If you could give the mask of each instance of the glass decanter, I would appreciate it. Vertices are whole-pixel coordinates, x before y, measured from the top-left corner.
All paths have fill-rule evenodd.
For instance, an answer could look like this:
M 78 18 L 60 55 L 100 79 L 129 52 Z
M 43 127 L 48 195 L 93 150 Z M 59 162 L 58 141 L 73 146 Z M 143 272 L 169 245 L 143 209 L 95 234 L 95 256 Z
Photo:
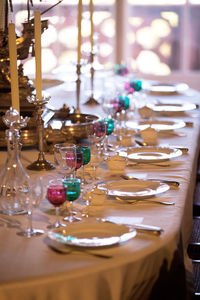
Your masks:
M 29 118 L 24 118 L 20 117 L 17 111 L 11 107 L 10 110 L 8 110 L 3 118 L 4 123 L 11 128 L 6 130 L 7 148 L 7 159 L 5 164 L 3 168 L 0 173 L 0 207 L 3 213 L 9 215 L 13 215 L 17 214 L 24 213 L 24 211 L 20 204 L 20 198 L 24 197 L 28 190 L 28 184 L 29 176 L 26 172 L 21 163 L 19 156 L 19 149 L 20 145 L 19 143 L 20 135 L 20 131 L 19 129 L 26 126 Z

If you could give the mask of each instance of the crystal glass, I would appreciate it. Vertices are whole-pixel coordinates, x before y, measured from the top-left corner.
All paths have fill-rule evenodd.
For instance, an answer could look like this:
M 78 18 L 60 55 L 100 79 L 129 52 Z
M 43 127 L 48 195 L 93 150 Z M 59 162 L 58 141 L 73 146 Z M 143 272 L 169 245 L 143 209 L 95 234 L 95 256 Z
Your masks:
M 92 121 L 92 123 L 90 117 L 88 117 L 88 119 L 90 123 L 87 128 L 88 138 L 91 143 L 96 145 L 97 148 L 100 153 L 101 149 L 101 144 L 104 139 L 106 135 L 107 128 L 107 124 L 104 119 Z
M 38 177 L 34 179 L 30 179 L 28 182 L 28 188 L 25 194 L 24 192 L 21 193 L 20 202 L 21 206 L 27 211 L 28 215 L 28 228 L 22 231 L 17 233 L 18 235 L 25 236 L 29 238 L 33 236 L 37 236 L 42 234 L 45 232 L 42 230 L 33 228 L 32 223 L 32 215 L 33 209 L 39 207 L 43 198 L 44 193 L 43 192 L 43 187 L 42 178 Z
M 112 90 L 110 91 L 105 93 L 102 97 L 101 105 L 103 110 L 107 115 L 108 119 L 110 117 L 113 117 L 118 110 L 118 98 L 116 92 L 116 90 Z
M 65 221 L 72 222 L 79 220 L 81 220 L 81 218 L 77 218 L 74 213 L 72 209 L 73 202 L 79 198 L 81 192 L 80 185 L 80 180 L 77 178 L 66 178 L 64 179 L 63 180 L 63 184 L 65 188 L 66 186 L 67 192 L 67 201 L 71 202 L 70 203 L 69 216 L 64 218 Z
M 55 144 L 54 147 L 54 158 L 55 164 L 59 167 L 60 171 L 63 175 L 63 176 L 68 178 L 71 174 L 72 177 L 76 167 L 76 146 L 75 144 L 67 143 L 62 143 L 58 144 Z
M 104 119 L 107 124 L 106 136 L 104 142 L 104 154 L 105 152 L 105 155 L 108 150 L 108 136 L 112 134 L 114 130 L 114 119 L 110 118 L 106 118 Z
M 86 206 L 86 207 L 83 211 L 82 216 L 87 218 L 91 216 L 90 215 L 89 208 L 92 196 L 92 194 L 96 185 L 95 186 L 95 182 L 89 183 L 85 184 L 83 188 L 82 193 L 83 201 L 85 202 Z
M 92 181 L 96 182 L 96 181 L 100 179 L 101 178 L 97 177 L 97 169 L 104 159 L 103 155 L 100 153 L 96 147 L 92 147 L 91 150 L 91 156 L 90 165 L 93 169 L 94 172 L 93 173 Z
M 66 227 L 66 224 L 62 224 L 59 219 L 59 209 L 62 204 L 67 200 L 67 186 L 63 184 L 63 183 L 62 179 L 52 179 L 54 180 L 50 180 L 49 184 L 47 187 L 47 192 L 46 196 L 49 202 L 55 206 L 56 212 L 56 222 L 48 226 L 48 228 Z
M 83 164 L 83 152 L 77 148 L 76 149 L 76 164 L 74 174 L 74 178 L 76 178 L 76 172 Z
M 20 160 L 19 153 L 20 144 L 19 143 L 19 130 L 15 129 L 11 130 L 6 130 L 7 148 L 7 160 L 0 173 L 0 207 L 3 213 L 9 215 L 14 215 L 24 213 L 24 209 L 21 205 L 20 198 L 23 192 L 27 193 L 26 192 L 28 189 L 29 176 L 24 169 Z
M 78 150 L 82 151 L 83 155 L 83 159 L 82 172 L 82 178 L 81 183 L 83 186 L 86 182 L 85 175 L 84 165 L 86 165 L 90 162 L 91 156 L 91 151 L 89 146 L 83 145 L 79 145 L 81 146 L 77 146 L 77 151 L 80 151 Z
M 129 109 L 130 105 L 130 100 L 128 96 L 120 95 L 118 97 L 118 109 L 116 115 L 117 122 L 116 124 L 116 128 L 119 135 L 119 139 L 121 139 L 123 134 L 124 134 L 124 130 L 126 127 L 126 111 Z

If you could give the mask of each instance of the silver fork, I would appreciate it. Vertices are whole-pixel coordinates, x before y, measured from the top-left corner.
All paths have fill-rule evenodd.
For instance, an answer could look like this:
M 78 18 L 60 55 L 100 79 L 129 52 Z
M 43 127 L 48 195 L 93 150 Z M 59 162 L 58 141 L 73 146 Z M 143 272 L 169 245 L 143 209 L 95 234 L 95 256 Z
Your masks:
M 137 204 L 135 203 L 145 201 L 147 202 L 160 204 L 165 205 L 173 205 L 176 203 L 174 202 L 164 201 L 160 201 L 149 199 L 139 199 L 135 200 L 126 200 L 126 202 L 132 204 Z M 116 197 L 117 200 L 123 201 L 125 200 L 119 197 Z

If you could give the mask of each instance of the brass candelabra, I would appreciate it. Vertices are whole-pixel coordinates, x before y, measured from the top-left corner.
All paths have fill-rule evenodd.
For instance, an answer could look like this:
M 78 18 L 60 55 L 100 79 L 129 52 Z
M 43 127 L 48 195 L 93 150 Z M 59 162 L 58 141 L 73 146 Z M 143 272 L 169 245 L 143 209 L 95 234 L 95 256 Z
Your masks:
M 95 99 L 94 94 L 94 77 L 95 73 L 94 64 L 94 57 L 96 54 L 96 52 L 95 51 L 91 51 L 90 54 L 90 62 L 91 66 L 90 70 L 91 78 L 91 94 L 89 98 L 85 103 L 86 104 L 93 105 L 97 105 L 100 103 Z
M 27 168 L 30 170 L 38 170 L 36 171 L 45 170 L 50 170 L 55 168 L 55 166 L 51 163 L 45 159 L 44 148 L 44 142 L 43 144 L 44 138 L 44 123 L 42 117 L 43 110 L 43 106 L 49 101 L 50 97 L 51 96 L 45 96 L 41 98 L 43 99 L 37 99 L 35 95 L 33 95 L 27 98 L 29 102 L 36 106 L 36 112 L 37 116 L 36 116 L 38 131 L 38 140 L 39 152 L 38 159 L 34 162 L 30 164 Z

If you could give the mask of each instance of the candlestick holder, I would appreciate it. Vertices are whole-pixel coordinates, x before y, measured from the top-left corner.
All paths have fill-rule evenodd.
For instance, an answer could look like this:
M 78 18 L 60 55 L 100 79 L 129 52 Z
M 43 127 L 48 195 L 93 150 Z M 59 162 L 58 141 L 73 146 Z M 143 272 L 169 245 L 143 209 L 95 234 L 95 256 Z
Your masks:
M 19 154 L 20 148 L 20 129 L 26 126 L 29 119 L 28 117 L 20 117 L 18 111 L 11 107 L 5 114 L 2 119 L 4 123 L 8 128 L 5 133 L 7 142 L 7 159 L 5 164 L 0 173 L 0 206 L 4 214 L 13 215 L 20 214 L 25 212 L 21 205 L 21 200 L 28 191 L 28 185 L 29 177 L 22 165 L 20 159 Z
M 42 117 L 43 110 L 43 106 L 49 101 L 50 97 L 51 96 L 43 96 L 42 99 L 37 99 L 35 95 L 32 95 L 27 98 L 28 102 L 34 104 L 36 108 L 36 115 L 37 125 L 38 129 L 39 151 L 38 159 L 27 167 L 30 170 L 37 170 L 35 171 L 48 170 L 55 169 L 55 166 L 51 163 L 45 159 L 44 148 L 44 143 L 43 145 L 44 137 L 44 123 Z
M 95 52 L 94 50 L 90 52 L 90 62 L 91 66 L 90 70 L 91 78 L 91 94 L 89 98 L 85 103 L 85 104 L 92 105 L 99 105 L 99 102 L 95 99 L 94 94 L 94 77 L 95 73 L 94 64 L 94 58 L 96 54 L 96 50 Z
M 80 95 L 81 81 L 80 77 L 81 73 L 81 65 L 82 67 L 81 63 L 77 63 L 76 66 L 76 72 L 77 76 L 76 85 L 76 108 L 75 112 L 79 114 L 80 112 Z

